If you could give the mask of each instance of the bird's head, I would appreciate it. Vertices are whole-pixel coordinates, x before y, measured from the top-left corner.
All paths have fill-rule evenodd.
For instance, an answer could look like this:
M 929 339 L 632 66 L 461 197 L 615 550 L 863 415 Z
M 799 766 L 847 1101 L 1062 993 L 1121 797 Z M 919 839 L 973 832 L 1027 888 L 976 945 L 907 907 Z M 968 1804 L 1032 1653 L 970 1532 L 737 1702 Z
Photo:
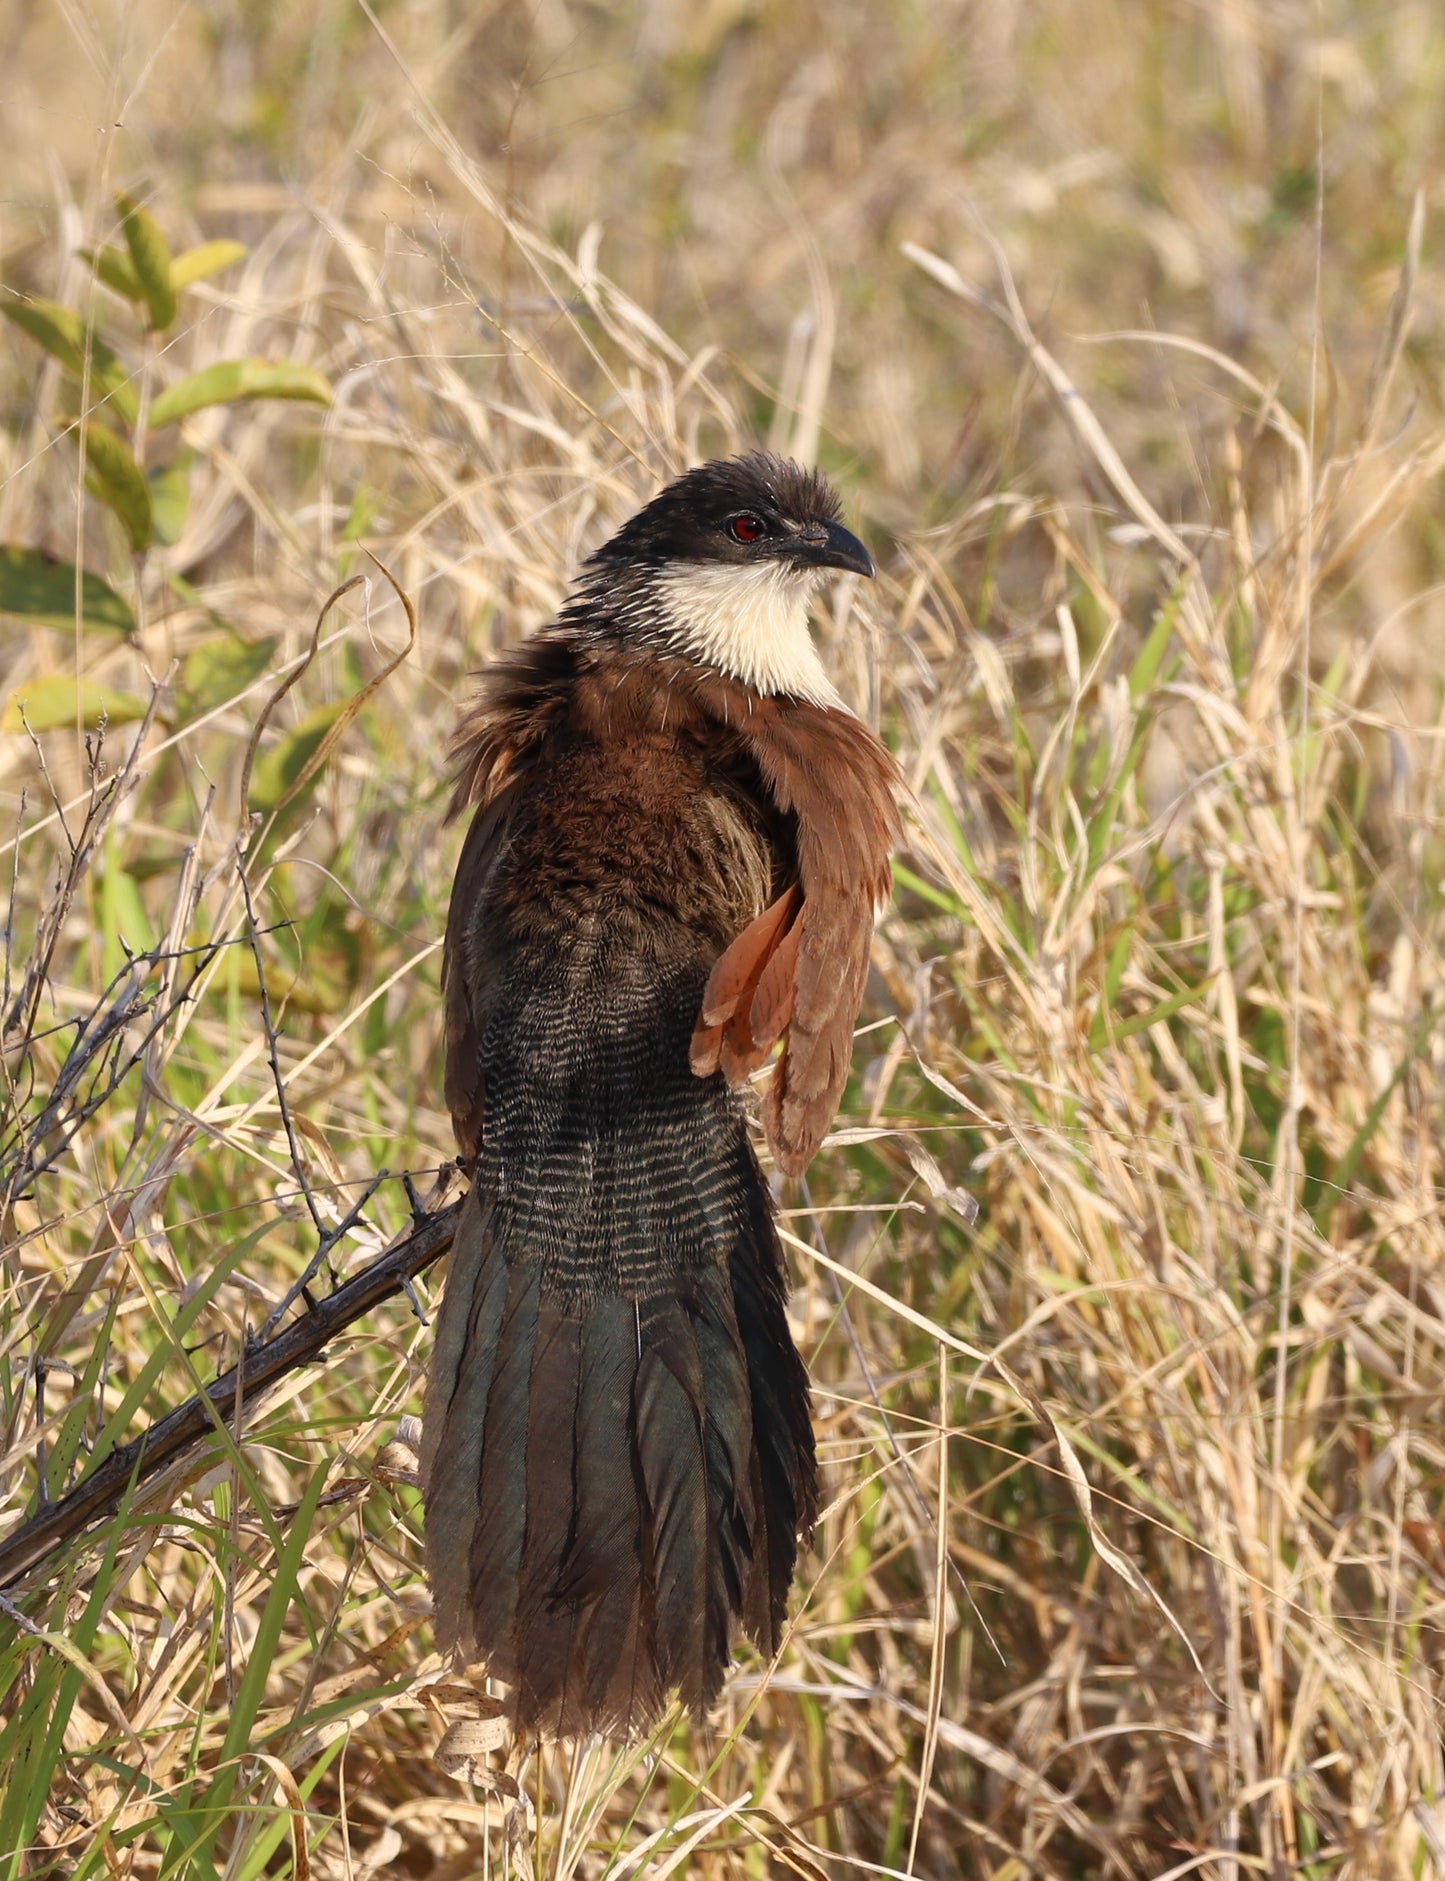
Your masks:
M 588 560 L 585 582 L 592 596 L 611 600 L 621 629 L 716 668 L 765 694 L 790 695 L 833 706 L 841 702 L 822 668 L 808 630 L 809 595 L 828 569 L 872 577 L 875 568 L 866 547 L 839 522 L 839 499 L 820 473 L 762 453 L 700 465 L 663 489 Z

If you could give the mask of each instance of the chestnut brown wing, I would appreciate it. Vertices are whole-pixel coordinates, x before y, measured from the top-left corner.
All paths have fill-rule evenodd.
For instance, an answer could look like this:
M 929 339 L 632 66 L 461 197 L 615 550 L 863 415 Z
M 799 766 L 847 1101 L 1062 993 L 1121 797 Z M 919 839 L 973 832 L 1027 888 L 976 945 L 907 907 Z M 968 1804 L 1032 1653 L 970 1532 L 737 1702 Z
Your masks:
M 808 1165 L 832 1122 L 848 1076 L 853 1030 L 863 998 L 875 912 L 891 885 L 890 855 L 900 833 L 898 799 L 903 782 L 892 756 L 868 728 L 844 710 L 771 699 L 740 729 L 775 807 L 795 819 L 797 874 L 802 906 L 793 924 L 777 936 L 769 953 L 791 966 L 792 990 L 782 990 L 762 971 L 752 979 L 752 1036 L 759 1044 L 770 1029 L 768 1019 L 787 1012 L 787 1040 L 761 1107 L 764 1127 L 775 1156 L 784 1172 L 797 1175 Z M 757 1010 L 765 991 L 768 1013 Z
M 793 972 L 799 937 L 800 890 L 795 883 L 748 924 L 717 960 L 709 977 L 690 1049 L 691 1068 L 697 1076 L 707 1076 L 720 1069 L 733 1085 L 763 1066 L 791 1016 L 794 987 Z

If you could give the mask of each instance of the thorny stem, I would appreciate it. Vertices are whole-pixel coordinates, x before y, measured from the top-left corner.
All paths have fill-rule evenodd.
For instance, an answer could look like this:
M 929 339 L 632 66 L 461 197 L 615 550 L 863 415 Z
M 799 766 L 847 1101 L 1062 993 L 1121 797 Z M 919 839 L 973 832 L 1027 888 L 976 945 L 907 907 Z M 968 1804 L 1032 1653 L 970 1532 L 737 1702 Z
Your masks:
M 268 1339 L 297 1298 L 304 1296 L 309 1310 L 317 1309 L 308 1290 L 311 1282 L 334 1248 L 362 1220 L 362 1212 L 384 1181 L 390 1179 L 389 1172 L 383 1168 L 368 1182 L 362 1195 L 335 1227 L 322 1232 L 317 1250 L 301 1276 L 290 1288 L 264 1321 L 257 1338 L 261 1343 Z M 309 1202 L 310 1194 L 300 1167 L 296 1164 L 295 1171 Z M 409 1194 L 414 1199 L 416 1190 L 407 1178 Z M 413 1205 L 413 1221 L 418 1219 L 418 1209 Z
M 257 973 L 264 1034 L 279 1110 L 293 1168 L 317 1233 L 325 1243 L 328 1232 L 312 1192 L 292 1120 L 279 1060 L 278 1036 L 272 1017 L 264 963 L 259 944 L 259 937 L 249 882 L 243 858 L 238 855 L 237 868 L 247 916 L 249 940 Z
M 248 1347 L 238 1363 L 132 1441 L 113 1451 L 76 1487 L 0 1542 L 0 1587 L 7 1587 L 47 1561 L 59 1548 L 114 1512 L 132 1483 L 138 1487 L 184 1459 L 213 1429 L 237 1429 L 262 1397 L 290 1373 L 321 1358 L 328 1343 L 357 1320 L 400 1291 L 450 1248 L 460 1203 L 454 1203 L 415 1222 L 406 1234 L 353 1278 L 272 1339 Z

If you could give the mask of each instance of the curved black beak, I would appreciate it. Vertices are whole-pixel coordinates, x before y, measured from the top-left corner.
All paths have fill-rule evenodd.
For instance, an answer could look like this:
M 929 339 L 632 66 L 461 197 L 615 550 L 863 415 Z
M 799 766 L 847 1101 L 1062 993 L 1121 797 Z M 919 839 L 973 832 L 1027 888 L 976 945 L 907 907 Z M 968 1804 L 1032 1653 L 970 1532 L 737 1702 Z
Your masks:
M 869 551 L 857 537 L 836 521 L 813 525 L 790 540 L 788 544 L 788 552 L 793 560 L 804 566 L 840 569 L 870 578 L 875 575 L 875 567 Z

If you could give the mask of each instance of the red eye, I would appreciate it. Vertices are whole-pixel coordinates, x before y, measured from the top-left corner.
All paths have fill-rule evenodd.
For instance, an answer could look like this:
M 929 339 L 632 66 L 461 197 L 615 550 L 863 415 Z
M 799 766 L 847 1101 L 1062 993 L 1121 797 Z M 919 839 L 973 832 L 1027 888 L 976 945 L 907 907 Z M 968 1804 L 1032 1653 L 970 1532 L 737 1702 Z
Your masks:
M 744 544 L 754 543 L 767 534 L 767 527 L 762 518 L 751 512 L 742 512 L 728 519 L 728 530 L 733 539 Z

